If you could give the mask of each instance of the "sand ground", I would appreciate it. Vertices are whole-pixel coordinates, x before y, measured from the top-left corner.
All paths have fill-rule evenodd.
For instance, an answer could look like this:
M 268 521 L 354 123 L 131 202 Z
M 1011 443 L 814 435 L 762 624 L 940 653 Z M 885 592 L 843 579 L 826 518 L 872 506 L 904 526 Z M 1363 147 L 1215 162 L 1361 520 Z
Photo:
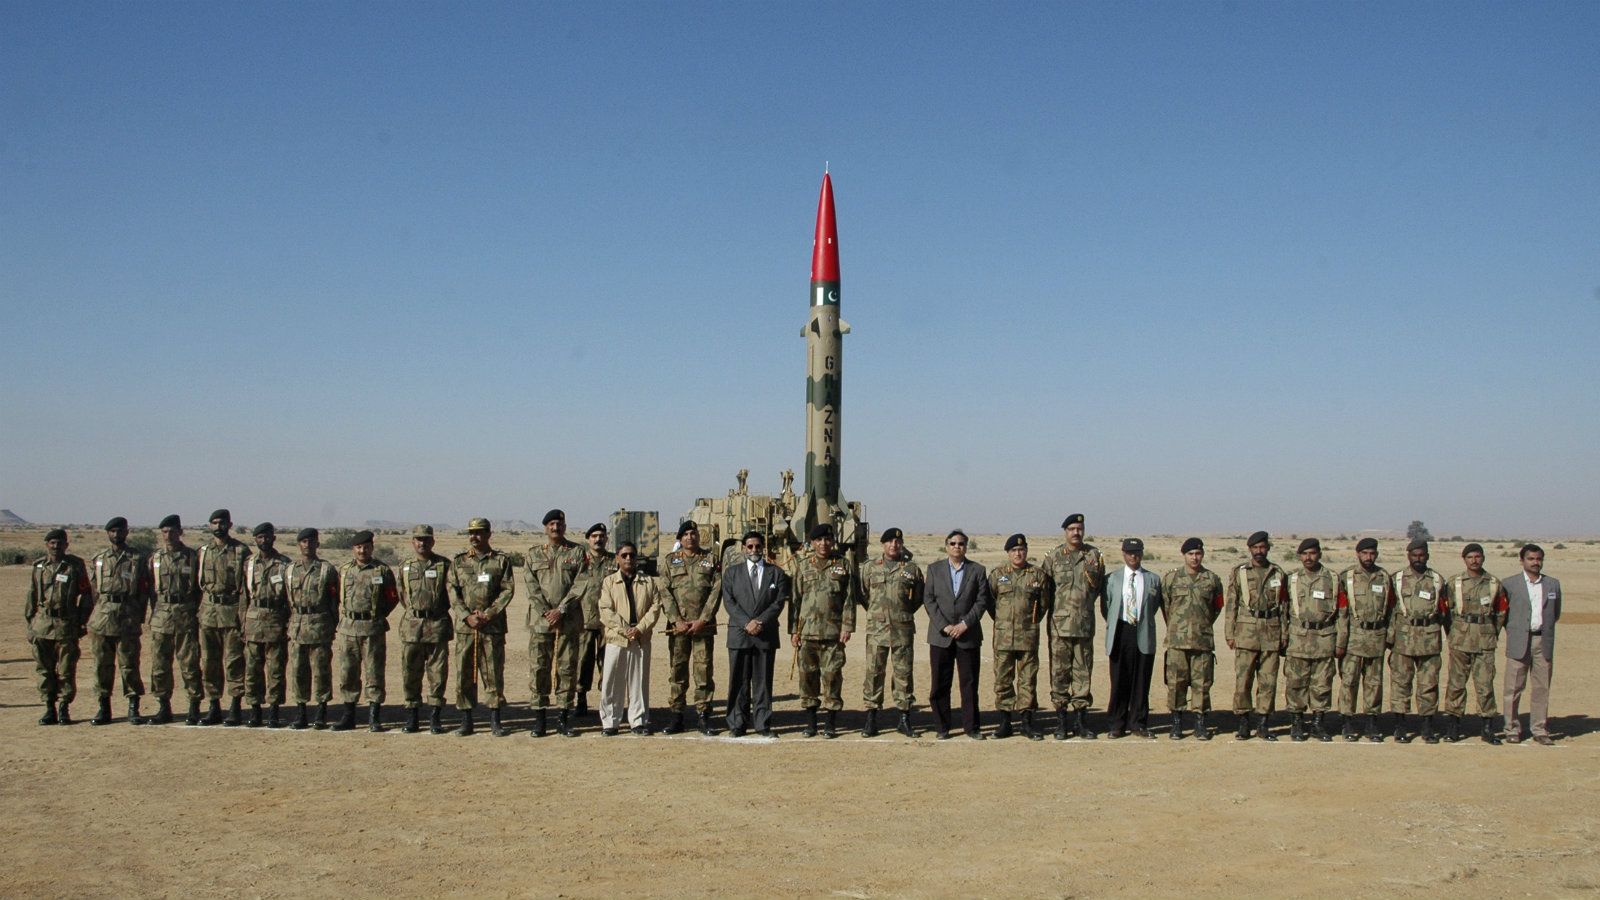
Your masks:
M 1548 552 L 1547 572 L 1563 580 L 1566 598 L 1551 706 L 1557 746 L 1333 744 L 1218 740 L 989 741 L 799 736 L 800 714 L 786 649 L 778 659 L 779 740 L 655 736 L 602 738 L 592 717 L 579 738 L 475 737 L 125 726 L 119 698 L 113 726 L 38 727 L 33 668 L 21 614 L 0 617 L 0 849 L 8 896 L 600 896 L 617 894 L 879 896 L 1043 896 L 1219 894 L 1424 896 L 1442 888 L 1478 895 L 1593 895 L 1600 890 L 1600 720 L 1594 702 L 1600 683 L 1600 545 L 1572 541 Z M 514 623 L 508 670 L 513 723 L 527 725 L 526 631 Z M 658 637 L 650 687 L 658 726 L 665 718 L 665 640 Z M 844 684 L 846 708 L 860 710 L 861 645 L 852 641 Z M 0 567 L 0 595 L 20 611 L 28 568 Z M 85 654 L 74 713 L 82 723 L 94 714 L 92 667 Z M 1213 569 L 1238 560 L 1244 542 L 1235 536 L 1208 539 Z M 1178 565 L 1177 538 L 1147 537 L 1157 572 Z M 1233 660 L 1220 648 L 1213 704 L 1229 706 Z M 397 639 L 391 637 L 388 721 L 400 716 Z M 1489 568 L 1502 577 L 1516 572 L 1515 552 L 1490 542 Z M 1460 544 L 1440 543 L 1433 558 L 1441 572 L 1454 573 Z M 998 563 L 1001 537 L 980 534 L 975 559 Z M 939 536 L 916 535 L 911 543 L 923 563 L 936 558 Z M 101 534 L 75 533 L 73 551 L 87 558 L 103 544 Z M 1103 657 L 1095 665 L 1095 706 L 1103 711 L 1109 686 Z M 1164 725 L 1165 695 L 1157 668 L 1152 720 Z M 6 532 L 0 544 L 39 544 L 39 532 Z M 500 535 L 496 546 L 523 550 L 534 536 Z M 1403 541 L 1384 542 L 1384 563 L 1400 565 Z M 926 656 L 919 647 L 917 699 L 926 701 Z M 1033 537 L 1036 555 L 1055 545 L 1057 534 Z M 992 707 L 988 653 L 980 697 Z M 1345 548 L 1328 555 L 1335 568 L 1353 561 Z M 461 548 L 457 534 L 440 540 L 443 552 Z M 1095 543 L 1113 551 L 1119 538 L 1102 535 Z M 526 612 L 520 597 L 511 610 L 516 624 Z M 385 536 L 404 556 L 405 538 Z M 842 721 L 858 729 L 859 711 Z

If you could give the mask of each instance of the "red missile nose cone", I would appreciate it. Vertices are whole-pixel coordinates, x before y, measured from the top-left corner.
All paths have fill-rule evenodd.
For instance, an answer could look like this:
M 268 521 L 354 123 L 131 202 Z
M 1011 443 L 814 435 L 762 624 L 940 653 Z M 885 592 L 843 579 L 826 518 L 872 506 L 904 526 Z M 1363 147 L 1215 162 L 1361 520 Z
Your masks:
M 825 173 L 822 183 L 816 220 L 811 277 L 811 281 L 839 281 L 838 247 L 833 195 L 830 176 Z

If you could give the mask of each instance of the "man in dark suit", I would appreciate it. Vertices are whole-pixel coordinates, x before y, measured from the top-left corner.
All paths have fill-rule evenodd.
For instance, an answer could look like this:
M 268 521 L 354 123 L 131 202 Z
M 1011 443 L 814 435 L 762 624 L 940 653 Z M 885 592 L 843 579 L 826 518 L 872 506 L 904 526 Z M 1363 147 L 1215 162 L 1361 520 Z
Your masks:
M 985 567 L 965 559 L 969 540 L 965 533 L 957 528 L 946 537 L 947 559 L 928 565 L 923 603 L 930 617 L 927 638 L 930 648 L 931 686 L 929 700 L 935 719 L 938 739 L 949 739 L 951 677 L 959 669 L 963 727 L 969 737 L 982 741 L 977 695 L 982 637 L 981 618 L 992 601 Z
M 1548 700 L 1553 662 L 1556 624 L 1561 612 L 1561 586 L 1556 579 L 1542 575 L 1544 552 L 1538 545 L 1526 544 L 1519 552 L 1524 572 L 1501 582 L 1507 601 L 1506 644 L 1507 667 L 1504 684 L 1504 705 L 1506 742 L 1517 743 L 1522 737 L 1518 709 L 1524 688 L 1531 672 L 1530 731 L 1535 743 L 1548 746 L 1555 742 L 1547 730 Z
M 789 597 L 789 579 L 782 569 L 767 560 L 764 535 L 751 530 L 743 538 L 746 561 L 725 568 L 722 581 L 722 604 L 728 613 L 727 644 L 729 653 L 730 689 L 726 718 L 731 734 L 741 738 L 751 726 L 762 737 L 776 737 L 770 726 L 772 707 L 771 691 L 773 667 L 779 639 L 778 617 Z
M 1142 568 L 1143 544 L 1139 538 L 1128 538 L 1121 543 L 1125 568 L 1107 573 L 1100 604 L 1102 614 L 1107 623 L 1106 640 L 1112 687 L 1108 707 L 1111 723 L 1110 738 L 1117 739 L 1132 731 L 1148 739 L 1155 737 L 1148 727 L 1149 691 L 1156 645 L 1155 619 L 1163 600 L 1159 576 Z

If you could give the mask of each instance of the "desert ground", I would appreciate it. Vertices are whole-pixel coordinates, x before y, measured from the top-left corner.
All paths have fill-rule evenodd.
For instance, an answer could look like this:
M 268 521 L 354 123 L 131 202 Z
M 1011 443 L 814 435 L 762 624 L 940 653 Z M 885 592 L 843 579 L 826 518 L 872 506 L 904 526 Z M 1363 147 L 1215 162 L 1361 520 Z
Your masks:
M 1547 573 L 1562 580 L 1566 596 L 1551 701 L 1554 745 L 1293 743 L 1279 713 L 1279 743 L 1235 742 L 1225 713 L 1216 741 L 1168 741 L 1159 663 L 1151 698 L 1159 739 L 934 741 L 923 710 L 920 737 L 860 737 L 861 645 L 852 640 L 844 681 L 847 735 L 804 739 L 788 650 L 780 653 L 776 686 L 780 739 L 602 736 L 592 715 L 577 738 L 530 739 L 523 598 L 514 601 L 507 668 L 513 737 L 347 733 L 210 727 L 128 727 L 119 696 L 112 726 L 94 728 L 93 671 L 85 651 L 72 727 L 39 727 L 33 667 L 21 613 L 28 566 L 0 566 L 0 592 L 15 612 L 0 618 L 0 838 L 7 896 L 451 896 L 770 895 L 841 896 L 1347 895 L 1427 897 L 1442 889 L 1477 895 L 1594 895 L 1600 891 L 1600 710 L 1600 542 L 1546 540 Z M 1177 536 L 1146 536 L 1149 568 L 1164 573 L 1180 564 Z M 1208 565 L 1220 571 L 1244 557 L 1242 536 L 1208 536 Z M 650 691 L 659 728 L 667 695 L 665 638 L 657 636 Z M 390 635 L 387 722 L 396 727 L 401 716 L 398 640 Z M 1487 539 L 1489 570 L 1505 578 L 1518 570 L 1513 542 Z M 1232 657 L 1220 640 L 1213 706 L 1230 707 Z M 1351 536 L 1321 535 L 1336 570 L 1354 561 Z M 1449 576 L 1459 568 L 1460 541 L 1435 543 L 1434 566 Z M 42 547 L 42 529 L 0 532 L 0 547 Z M 103 533 L 75 528 L 71 551 L 87 558 L 103 545 Z M 909 543 L 923 564 L 938 558 L 941 535 L 915 535 Z M 1003 536 L 975 535 L 979 563 L 998 564 Z M 1109 690 L 1104 656 L 1095 662 L 1095 709 L 1103 713 Z M 1404 540 L 1383 541 L 1381 564 L 1402 566 Z M 496 547 L 522 551 L 539 535 L 498 534 Z M 916 670 L 918 706 L 925 710 L 927 669 L 922 645 Z M 981 702 L 992 709 L 991 664 L 986 647 Z M 1279 535 L 1272 556 L 1286 566 L 1295 540 Z M 1031 535 L 1035 556 L 1049 551 L 1059 534 Z M 1090 537 L 1115 560 L 1120 534 Z M 402 558 L 411 552 L 403 534 L 380 537 Z M 463 549 L 463 535 L 441 535 L 440 552 Z M 718 692 L 725 695 L 726 656 L 718 654 Z

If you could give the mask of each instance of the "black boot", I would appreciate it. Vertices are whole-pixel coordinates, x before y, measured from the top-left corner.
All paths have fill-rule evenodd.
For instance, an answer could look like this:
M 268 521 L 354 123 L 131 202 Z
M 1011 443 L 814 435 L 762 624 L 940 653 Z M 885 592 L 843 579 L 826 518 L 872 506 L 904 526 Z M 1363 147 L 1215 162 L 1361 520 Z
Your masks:
M 816 736 L 818 732 L 817 723 L 817 708 L 810 708 L 806 710 L 807 720 L 807 724 L 802 734 L 807 737 L 812 737 Z
M 491 734 L 495 737 L 500 737 L 504 736 L 508 733 L 503 723 L 503 707 L 495 707 L 490 710 L 490 716 Z M 544 711 L 540 710 L 540 734 L 542 737 L 543 729 Z
M 385 727 L 381 723 L 381 703 L 374 702 L 369 704 L 369 716 L 368 731 L 371 733 L 382 733 L 386 731 Z
M 1376 714 L 1369 714 L 1365 717 L 1366 721 L 1365 736 L 1368 741 L 1372 743 L 1382 743 L 1383 737 L 1377 723 Z
M 718 733 L 711 723 L 711 716 L 709 710 L 697 710 L 696 711 L 697 728 L 700 733 L 707 736 L 713 736 Z
M 1295 742 L 1303 742 L 1308 739 L 1303 726 L 1303 714 L 1298 712 L 1293 712 L 1291 715 L 1291 740 Z
M 1182 712 L 1174 710 L 1171 714 L 1171 722 L 1170 739 L 1175 740 L 1180 740 L 1184 738 L 1182 720 Z
M 429 717 L 429 733 L 435 735 L 444 733 L 444 729 L 442 723 L 442 714 L 440 705 L 435 705 L 430 708 Z
M 563 708 L 560 712 L 558 719 L 558 733 L 566 737 L 576 737 L 577 733 L 573 727 L 571 721 L 571 716 L 572 710 Z
M 1204 710 L 1196 713 L 1195 722 L 1194 735 L 1197 740 L 1206 741 L 1211 740 L 1212 736 L 1207 723 L 1207 714 Z
M 225 727 L 239 727 L 242 723 L 242 712 L 241 708 L 242 700 L 240 697 L 233 697 L 231 701 L 229 713 L 223 723 Z
M 909 711 L 902 710 L 900 713 L 897 731 L 907 737 L 912 738 L 916 738 L 916 731 L 911 727 Z
M 1256 731 L 1256 736 L 1264 741 L 1274 742 L 1278 739 L 1271 733 L 1268 714 L 1260 714 L 1258 717 L 1258 723 Z
M 333 726 L 331 730 L 336 731 L 348 731 L 354 729 L 356 722 L 356 708 L 357 704 L 354 702 L 347 702 L 343 704 L 344 710 L 343 714 L 338 722 Z
M 470 708 L 462 711 L 461 720 L 460 724 L 456 732 L 458 736 L 469 736 L 474 733 L 473 710 Z
M 1249 740 L 1251 736 L 1250 719 L 1250 713 L 1246 712 L 1244 713 L 1236 713 L 1237 725 L 1236 740 L 1243 741 Z
M 530 730 L 530 736 L 537 738 L 541 738 L 545 736 L 547 731 L 547 710 L 542 707 L 536 710 L 535 720 L 534 724 Z
M 587 700 L 586 691 L 579 693 L 576 700 L 575 714 L 578 718 L 587 715 L 589 711 Z
M 1342 737 L 1348 742 L 1358 741 L 1360 736 L 1356 728 L 1355 717 L 1352 713 L 1343 716 L 1342 731 Z
M 323 730 L 328 728 L 327 715 L 327 701 L 322 701 L 318 703 L 313 722 L 313 728 L 316 730 Z
M 868 709 L 866 712 L 866 718 L 862 732 L 863 736 L 869 738 L 877 736 L 879 732 L 877 719 L 879 714 L 877 709 Z
M 203 726 L 214 726 L 222 724 L 223 720 L 223 715 L 221 708 L 220 700 L 212 698 L 209 702 L 208 712 L 204 719 L 199 723 Z
M 202 720 L 200 709 L 200 700 L 196 698 L 191 698 L 188 712 L 185 718 L 185 725 L 197 726 L 201 724 Z
M 1044 735 L 1036 729 L 1034 721 L 1034 711 L 1030 709 L 1023 712 L 1022 721 L 1022 732 L 1027 739 L 1031 741 L 1041 741 Z
M 1459 729 L 1460 721 L 1459 716 L 1453 715 L 1447 715 L 1445 720 L 1444 729 L 1444 740 L 1450 743 L 1457 743 L 1460 739 L 1460 733 Z
M 112 720 L 110 697 L 103 697 L 99 699 L 97 712 L 95 716 L 90 720 L 90 724 L 94 726 L 101 726 L 110 724 Z
M 1440 738 L 1434 730 L 1433 715 L 1425 715 L 1421 717 L 1421 735 L 1425 743 L 1430 744 L 1437 744 Z
M 58 724 L 56 708 L 56 702 L 54 697 L 50 697 L 45 704 L 46 710 L 37 722 L 41 726 Z
M 279 703 L 272 703 L 269 708 L 267 727 L 273 729 L 281 728 L 283 725 L 280 712 L 281 706 Z
M 140 699 L 137 697 L 131 697 L 128 701 L 128 713 L 127 720 L 129 725 L 141 725 L 146 724 L 146 720 L 140 715 Z
M 146 720 L 146 724 L 164 725 L 169 723 L 173 720 L 173 716 L 170 697 L 162 697 L 158 699 L 158 712 L 152 719 Z
M 994 735 L 994 739 L 1005 739 L 1011 737 L 1013 733 L 1012 720 L 1012 715 L 1010 711 L 1003 711 L 1001 713 L 1001 721 L 995 730 Z
M 262 707 L 258 702 L 251 705 L 251 716 L 247 725 L 251 728 L 259 728 L 264 725 Z
M 1068 711 L 1064 708 L 1058 707 L 1057 712 L 1057 722 L 1053 735 L 1054 739 L 1059 741 L 1066 740 L 1068 736 Z
M 416 733 L 420 730 L 419 721 L 419 708 L 415 706 L 407 707 L 406 714 L 406 719 L 401 729 L 402 733 L 412 734 Z
M 1331 742 L 1332 737 L 1326 729 L 1323 712 L 1317 712 L 1313 714 L 1312 725 L 1312 735 L 1321 742 Z
M 825 711 L 822 733 L 825 738 L 830 739 L 837 738 L 838 734 L 836 723 L 837 711 L 833 710 Z
M 684 729 L 684 711 L 680 708 L 672 711 L 668 724 L 663 730 L 665 734 L 676 734 L 681 733 Z
M 1075 724 L 1077 736 L 1081 739 L 1093 740 L 1097 738 L 1097 734 L 1088 728 L 1086 710 L 1080 709 L 1075 712 Z
M 298 713 L 295 721 L 290 727 L 295 730 L 304 730 L 310 727 L 310 723 L 308 717 L 307 703 L 297 703 L 297 709 Z
M 1502 742 L 1496 731 L 1493 718 L 1488 716 L 1482 716 L 1482 722 L 1481 739 L 1486 743 L 1493 745 L 1500 745 Z
M 1408 733 L 1406 719 L 1407 717 L 1403 714 L 1395 714 L 1395 720 L 1394 739 L 1401 744 L 1409 743 L 1412 739 Z

